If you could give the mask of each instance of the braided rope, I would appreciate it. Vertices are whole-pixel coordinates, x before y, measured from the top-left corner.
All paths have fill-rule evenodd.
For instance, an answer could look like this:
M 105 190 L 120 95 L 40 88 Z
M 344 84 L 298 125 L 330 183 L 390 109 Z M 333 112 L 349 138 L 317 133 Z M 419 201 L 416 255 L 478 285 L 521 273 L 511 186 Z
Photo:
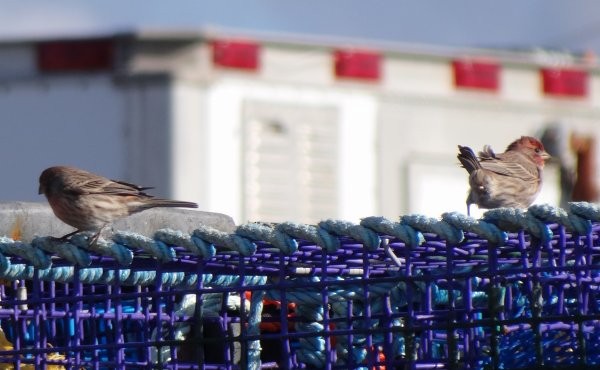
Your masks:
M 577 202 L 569 204 L 569 211 L 546 205 L 535 205 L 526 210 L 510 208 L 488 210 L 480 221 L 456 212 L 443 213 L 441 220 L 420 215 L 401 216 L 401 222 L 393 222 L 382 217 L 365 217 L 359 225 L 339 220 L 324 220 L 317 226 L 286 222 L 274 225 L 259 223 L 251 223 L 238 227 L 233 235 L 202 225 L 190 234 L 168 229 L 157 230 L 152 239 L 135 233 L 121 231 L 114 234 L 111 242 L 100 238 L 97 243 L 89 245 L 89 235 L 83 233 L 77 234 L 67 241 L 62 241 L 48 237 L 39 237 L 27 243 L 0 236 L 0 275 L 6 278 L 27 278 L 32 274 L 20 264 L 11 265 L 10 256 L 20 257 L 36 268 L 45 271 L 41 276 L 46 279 L 56 276 L 63 280 L 68 275 L 64 271 L 50 270 L 52 263 L 47 253 L 60 256 L 74 266 L 87 267 L 92 263 L 91 256 L 98 255 L 112 258 L 122 266 L 129 266 L 133 262 L 135 250 L 142 251 L 160 262 L 171 262 L 178 258 L 174 246 L 179 246 L 197 256 L 207 259 L 217 256 L 217 246 L 239 252 L 242 256 L 250 256 L 257 252 L 257 241 L 264 240 L 280 250 L 285 254 L 290 254 L 298 249 L 298 240 L 305 240 L 321 246 L 329 253 L 336 252 L 340 248 L 342 240 L 338 237 L 349 237 L 364 245 L 367 250 L 375 250 L 382 247 L 380 235 L 395 237 L 410 247 L 417 247 L 424 242 L 422 232 L 433 233 L 455 245 L 463 240 L 465 231 L 474 233 L 499 246 L 507 241 L 507 232 L 525 230 L 543 242 L 548 242 L 552 237 L 552 232 L 546 223 L 558 223 L 580 235 L 586 235 L 591 229 L 591 221 L 600 220 L 600 206 L 588 203 Z M 126 281 L 146 284 L 156 276 L 146 271 L 139 271 L 128 277 Z M 100 281 L 124 280 L 119 277 L 95 274 L 82 276 L 89 282 Z M 180 277 L 170 276 L 166 282 L 172 285 L 179 284 Z
M 299 361 L 312 365 L 318 368 L 324 368 L 326 364 L 327 358 L 325 350 L 326 346 L 324 337 L 315 335 L 299 338 L 299 343 L 300 347 L 296 354 Z M 325 329 L 322 323 L 323 319 L 323 307 L 320 305 L 299 305 L 296 310 L 296 316 L 302 319 L 295 324 L 297 332 L 309 332 L 316 333 L 321 332 Z
M 248 239 L 259 241 L 263 240 L 278 248 L 284 253 L 290 255 L 298 249 L 298 245 L 297 241 L 288 235 L 269 225 L 262 223 L 249 223 L 237 227 L 236 234 Z
M 55 254 L 65 259 L 71 263 L 78 266 L 88 266 L 92 263 L 89 254 L 70 243 L 66 243 L 51 237 L 42 237 L 40 238 L 36 238 L 32 240 L 31 245 L 36 248 Z
M 11 280 L 32 279 L 34 274 L 34 267 L 30 265 L 22 264 L 10 264 L 10 262 L 6 269 L 3 269 L 0 275 L 3 279 Z
M 69 239 L 69 243 L 93 253 L 103 256 L 112 257 L 121 265 L 126 266 L 131 264 L 133 260 L 133 252 L 129 249 L 122 245 L 104 240 L 105 239 L 99 238 L 95 244 L 90 244 L 89 238 L 82 233 L 75 235 Z
M 20 257 L 30 262 L 35 267 L 41 269 L 48 268 L 51 264 L 50 258 L 41 250 L 26 243 L 20 242 L 7 237 L 0 237 L 0 253 L 8 254 Z
M 376 250 L 379 246 L 381 241 L 379 237 L 376 233 L 369 229 L 359 225 L 356 225 L 346 221 L 329 219 L 319 222 L 319 227 L 330 233 L 341 236 L 348 236 L 361 243 L 369 250 Z
M 116 243 L 130 247 L 140 249 L 153 256 L 162 262 L 169 262 L 174 261 L 176 256 L 173 248 L 169 247 L 163 242 L 146 237 L 142 235 L 130 232 L 118 231 L 113 235 L 113 239 Z
M 155 239 L 169 245 L 175 245 L 183 247 L 194 255 L 199 256 L 205 259 L 208 259 L 212 257 L 216 254 L 216 248 L 211 244 L 207 244 L 203 242 L 198 242 L 198 238 L 194 238 L 194 237 L 181 231 L 169 229 L 159 229 L 154 235 Z
M 450 212 L 442 214 L 442 220 L 452 226 L 460 230 L 472 232 L 481 236 L 493 244 L 498 245 L 504 244 L 508 239 L 507 233 L 499 229 L 496 225 L 469 217 L 463 214 L 456 212 Z
M 446 240 L 452 245 L 458 245 L 464 238 L 464 234 L 461 230 L 454 227 L 445 221 L 421 215 L 406 215 L 401 217 L 401 223 L 409 226 L 421 231 L 433 233 Z
M 265 295 L 265 291 L 256 291 L 252 294 L 250 306 L 250 312 L 248 318 L 248 328 L 247 330 L 249 335 L 260 335 L 260 324 L 262 320 L 263 298 Z M 248 370 L 259 370 L 261 367 L 261 362 L 260 357 L 261 351 L 260 340 L 253 340 L 248 342 Z M 264 278 L 261 285 L 266 284 L 266 278 Z
M 359 301 L 364 299 L 363 293 L 364 291 L 363 287 L 359 284 L 360 278 L 355 278 L 357 285 L 336 285 L 335 281 L 348 281 L 350 278 L 333 278 L 325 282 L 328 284 L 327 295 L 329 302 L 347 302 L 348 300 Z M 312 277 L 306 284 L 297 288 L 289 288 L 284 292 L 287 299 L 304 304 L 311 305 L 317 305 L 322 303 L 323 297 L 322 291 L 314 286 L 314 283 L 322 281 L 317 277 Z M 388 283 L 373 283 L 369 285 L 369 290 L 373 296 L 380 296 L 386 294 L 399 283 L 393 282 Z M 280 300 L 282 298 L 279 291 L 275 289 L 267 291 L 267 297 L 271 299 Z M 302 282 L 301 278 L 297 278 L 296 282 Z
M 2 254 L 0 252 L 0 274 L 5 273 L 7 273 L 11 268 L 11 263 L 9 259 Z
M 564 225 L 568 230 L 572 230 L 581 235 L 586 235 L 591 229 L 591 222 L 589 219 L 585 219 L 573 213 L 569 213 L 563 209 L 544 204 L 542 205 L 533 205 L 528 209 L 528 213 L 530 213 L 537 218 L 545 222 L 555 222 Z
M 339 249 L 340 245 L 339 239 L 333 236 L 323 229 L 315 226 L 288 222 L 277 224 L 276 229 L 294 238 L 310 241 L 323 248 L 328 252 L 334 252 Z
M 393 222 L 383 217 L 371 216 L 362 219 L 360 224 L 365 227 L 374 230 L 374 231 L 385 235 L 389 235 L 399 239 L 410 247 L 414 247 L 420 245 L 424 242 L 424 238 L 422 234 L 408 225 Z
M 350 339 L 346 336 L 340 336 L 336 337 L 336 350 L 339 356 L 338 362 L 340 362 L 345 365 L 349 365 L 348 362 L 350 361 L 361 364 L 367 357 L 367 352 L 364 346 L 364 335 L 354 335 L 352 339 L 350 350 L 348 344 Z M 351 318 L 353 316 L 357 316 L 363 314 L 362 309 L 362 305 L 359 304 L 353 305 L 350 317 L 348 317 L 347 308 L 345 304 L 336 302 L 337 303 L 332 304 L 332 309 L 336 317 Z M 347 321 L 343 320 L 337 323 L 336 328 L 344 330 L 351 328 Z M 361 324 L 365 324 L 362 321 Z
M 596 204 L 584 202 L 569 202 L 569 211 L 574 214 L 588 220 L 598 222 L 596 221 L 600 221 L 600 207 Z
M 245 238 L 234 234 L 230 234 L 202 225 L 192 233 L 194 236 L 208 243 L 221 246 L 240 253 L 244 256 L 248 256 L 254 254 L 257 248 L 256 244 Z
M 499 208 L 490 210 L 484 213 L 483 218 L 484 221 L 494 224 L 504 230 L 515 232 L 521 230 L 526 230 L 545 243 L 552 239 L 553 233 L 543 221 L 535 217 L 535 215 L 522 209 L 510 208 Z

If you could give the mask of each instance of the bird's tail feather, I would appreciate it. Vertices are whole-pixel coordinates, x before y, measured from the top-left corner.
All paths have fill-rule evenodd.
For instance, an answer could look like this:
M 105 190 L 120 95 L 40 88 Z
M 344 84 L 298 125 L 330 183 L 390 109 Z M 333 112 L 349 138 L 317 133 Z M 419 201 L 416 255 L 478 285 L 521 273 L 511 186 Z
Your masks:
M 471 148 L 458 145 L 459 153 L 457 157 L 461 164 L 467 171 L 469 174 L 478 169 L 482 168 L 480 163 L 475 154 Z
M 161 207 L 170 207 L 193 208 L 198 208 L 198 204 L 194 203 L 195 202 L 180 201 L 165 199 L 156 198 L 152 198 L 151 201 L 147 202 L 148 208 Z

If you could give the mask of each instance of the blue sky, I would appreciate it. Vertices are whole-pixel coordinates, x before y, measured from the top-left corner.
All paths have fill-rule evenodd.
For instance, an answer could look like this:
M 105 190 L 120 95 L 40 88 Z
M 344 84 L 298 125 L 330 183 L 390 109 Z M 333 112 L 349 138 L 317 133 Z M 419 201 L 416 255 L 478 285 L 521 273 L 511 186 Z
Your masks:
M 38 36 L 69 35 L 141 28 L 201 28 L 207 26 L 275 32 L 329 36 L 464 47 L 530 48 L 539 46 L 574 51 L 593 50 L 600 52 L 600 1 L 592 0 L 455 0 L 451 1 L 417 0 L 412 1 L 402 0 L 233 0 L 209 1 L 189 0 L 169 1 L 147 0 L 54 0 L 50 1 L 28 0 L 0 0 L 0 39 Z

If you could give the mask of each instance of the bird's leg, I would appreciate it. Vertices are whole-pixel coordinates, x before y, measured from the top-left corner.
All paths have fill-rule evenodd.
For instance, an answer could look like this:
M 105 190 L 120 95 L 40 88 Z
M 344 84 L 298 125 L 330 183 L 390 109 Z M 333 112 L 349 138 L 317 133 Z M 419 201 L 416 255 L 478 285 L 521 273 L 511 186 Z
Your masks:
M 95 244 L 98 240 L 102 231 L 106 226 L 106 224 L 104 224 L 92 237 L 90 240 L 88 245 L 91 246 Z
M 76 234 L 82 231 L 83 230 L 76 230 L 74 231 L 62 236 L 63 237 L 51 237 L 52 240 L 63 242 L 67 241 L 67 239 Z
M 90 246 L 94 245 L 98 240 L 100 235 L 100 232 L 97 232 L 97 233 L 93 235 L 88 244 Z
M 467 202 L 467 215 L 470 216 L 470 203 Z

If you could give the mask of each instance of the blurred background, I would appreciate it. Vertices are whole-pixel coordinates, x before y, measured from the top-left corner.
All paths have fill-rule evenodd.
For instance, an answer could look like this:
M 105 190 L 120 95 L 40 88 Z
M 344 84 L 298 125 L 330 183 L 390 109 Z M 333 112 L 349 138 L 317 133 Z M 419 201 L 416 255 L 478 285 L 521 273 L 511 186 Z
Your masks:
M 39 173 L 50 165 L 70 164 L 110 177 L 155 187 L 154 195 L 198 202 L 202 210 L 226 213 L 238 223 L 249 221 L 283 221 L 315 222 L 329 217 L 355 221 L 364 216 L 381 215 L 394 219 L 409 212 L 437 216 L 446 211 L 466 212 L 467 174 L 456 159 L 458 143 L 479 150 L 487 143 L 499 152 L 520 135 L 540 136 L 555 159 L 546 168 L 544 190 L 538 201 L 563 206 L 570 200 L 597 201 L 598 155 L 595 146 L 600 129 L 600 71 L 596 55 L 600 52 L 600 3 L 591 0 L 471 1 L 295 1 L 256 0 L 211 2 L 131 0 L 45 1 L 0 1 L 0 160 L 3 177 L 0 200 L 43 201 L 36 191 Z

